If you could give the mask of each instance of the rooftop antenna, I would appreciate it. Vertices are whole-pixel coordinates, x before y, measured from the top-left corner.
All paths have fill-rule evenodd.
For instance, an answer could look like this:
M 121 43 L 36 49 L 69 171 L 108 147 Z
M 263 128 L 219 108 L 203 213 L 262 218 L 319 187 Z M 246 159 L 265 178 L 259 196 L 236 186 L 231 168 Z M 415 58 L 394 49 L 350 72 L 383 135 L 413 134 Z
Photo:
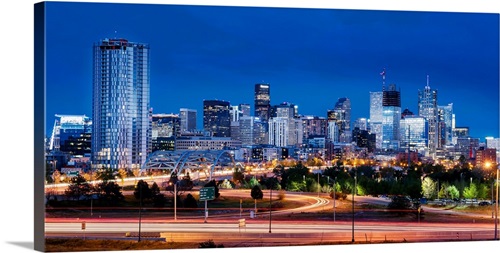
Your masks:
M 380 74 L 382 76 L 382 80 L 383 82 L 382 81 L 383 85 L 383 92 L 385 89 L 385 79 L 386 71 L 384 67 L 383 70 Z
M 430 88 L 429 83 L 429 75 L 427 75 L 427 84 L 426 88 Z

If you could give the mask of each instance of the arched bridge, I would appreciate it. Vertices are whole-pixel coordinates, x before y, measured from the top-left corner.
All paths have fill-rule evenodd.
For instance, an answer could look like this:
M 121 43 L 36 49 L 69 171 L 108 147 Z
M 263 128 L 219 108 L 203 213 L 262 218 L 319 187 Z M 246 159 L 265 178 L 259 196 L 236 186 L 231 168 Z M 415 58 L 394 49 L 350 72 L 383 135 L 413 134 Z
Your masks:
M 187 172 L 209 169 L 211 174 L 216 170 L 222 170 L 227 167 L 234 168 L 243 166 L 239 163 L 235 163 L 233 156 L 230 152 L 230 150 L 189 150 L 187 151 L 155 151 L 148 156 L 141 168 L 141 172 L 149 170 L 168 170 L 172 174 L 181 174 Z

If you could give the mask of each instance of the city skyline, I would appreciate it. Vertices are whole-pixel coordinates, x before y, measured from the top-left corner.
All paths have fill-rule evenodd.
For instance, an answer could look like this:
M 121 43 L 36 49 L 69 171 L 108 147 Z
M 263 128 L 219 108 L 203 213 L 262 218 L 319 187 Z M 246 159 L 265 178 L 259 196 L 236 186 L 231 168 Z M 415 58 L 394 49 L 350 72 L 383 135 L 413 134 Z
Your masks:
M 408 108 L 417 115 L 418 90 L 423 90 L 429 74 L 431 88 L 438 90 L 438 106 L 453 103 L 457 126 L 469 126 L 472 137 L 498 136 L 498 102 L 498 15 L 462 13 L 409 12 L 237 7 L 214 8 L 204 6 L 142 5 L 123 4 L 117 5 L 82 3 L 63 4 L 49 3 L 47 12 L 57 11 L 59 15 L 48 15 L 47 24 L 47 88 L 46 133 L 50 134 L 55 114 L 84 114 L 91 117 L 92 63 L 92 44 L 104 38 L 120 37 L 135 42 L 151 44 L 151 105 L 154 113 L 179 113 L 180 108 L 196 109 L 198 113 L 198 129 L 204 100 L 218 99 L 228 101 L 233 105 L 249 103 L 253 112 L 253 90 L 256 83 L 269 83 L 271 87 L 271 106 L 287 101 L 299 105 L 299 114 L 326 117 L 327 110 L 333 109 L 339 97 L 348 97 L 352 104 L 352 121 L 362 117 L 369 118 L 369 92 L 382 91 L 381 69 L 386 69 L 386 87 L 393 82 L 401 91 L 401 110 Z M 111 20 L 127 16 L 119 28 Z M 477 121 L 477 111 L 486 113 L 481 121 Z M 138 17 L 135 12 L 152 14 Z M 119 9 L 110 14 L 110 7 Z M 78 19 L 70 18 L 76 14 L 80 15 Z M 333 24 L 325 28 L 317 25 Z M 71 50 L 72 54 L 63 54 L 67 50 Z M 372 43 L 367 44 L 368 37 Z

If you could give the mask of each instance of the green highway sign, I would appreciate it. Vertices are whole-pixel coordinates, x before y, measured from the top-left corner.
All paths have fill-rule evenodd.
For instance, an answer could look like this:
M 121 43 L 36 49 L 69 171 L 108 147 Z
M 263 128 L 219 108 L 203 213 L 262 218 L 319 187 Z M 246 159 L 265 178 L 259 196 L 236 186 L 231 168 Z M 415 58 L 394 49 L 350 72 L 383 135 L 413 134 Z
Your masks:
M 199 199 L 200 201 L 207 200 L 211 200 L 215 199 L 215 188 L 213 187 L 204 187 L 200 189 L 199 195 Z

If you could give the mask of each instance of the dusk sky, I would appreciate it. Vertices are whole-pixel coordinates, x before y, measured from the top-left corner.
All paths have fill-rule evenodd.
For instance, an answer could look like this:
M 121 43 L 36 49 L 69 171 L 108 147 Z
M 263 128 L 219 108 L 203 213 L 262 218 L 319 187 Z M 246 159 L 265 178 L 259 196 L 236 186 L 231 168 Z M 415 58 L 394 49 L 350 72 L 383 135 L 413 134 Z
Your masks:
M 386 84 L 394 83 L 401 90 L 402 108 L 417 113 L 418 92 L 426 86 L 426 76 L 430 75 L 430 88 L 438 90 L 438 105 L 453 103 L 457 126 L 469 126 L 472 137 L 499 136 L 499 14 L 493 14 L 309 9 L 238 7 L 217 7 L 125 4 L 65 3 L 47 2 L 46 58 L 47 68 L 46 91 L 46 133 L 51 134 L 55 114 L 87 115 L 92 118 L 92 45 L 105 38 L 124 38 L 134 42 L 150 43 L 151 52 L 151 89 L 150 104 L 155 113 L 179 113 L 179 108 L 198 109 L 198 129 L 202 128 L 203 99 L 217 99 L 229 101 L 233 105 L 248 103 L 253 110 L 254 83 L 265 82 L 271 85 L 271 105 L 288 102 L 299 105 L 299 114 L 326 117 L 327 110 L 333 108 L 338 98 L 347 96 L 352 102 L 352 121 L 360 117 L 369 118 L 369 91 L 382 91 L 381 70 L 386 69 Z

